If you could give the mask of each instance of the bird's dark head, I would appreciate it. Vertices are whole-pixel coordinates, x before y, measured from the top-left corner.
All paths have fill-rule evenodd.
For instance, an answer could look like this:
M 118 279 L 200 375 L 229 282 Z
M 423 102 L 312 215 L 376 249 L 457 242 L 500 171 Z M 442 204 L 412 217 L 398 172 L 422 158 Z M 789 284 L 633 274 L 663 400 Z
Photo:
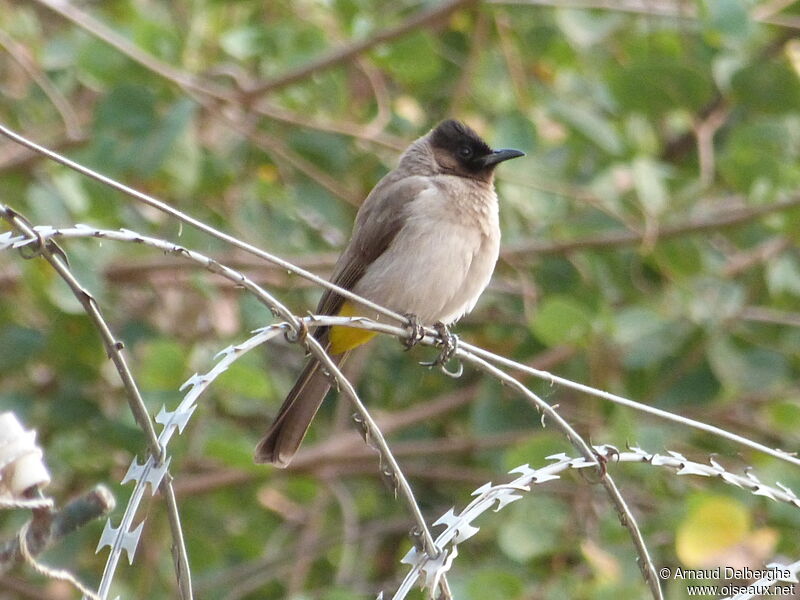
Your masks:
M 487 181 L 491 181 L 494 169 L 500 162 L 525 155 L 521 151 L 510 149 L 493 150 L 488 145 L 476 132 L 466 125 L 456 120 L 445 120 L 432 130 L 429 137 L 435 160 L 442 172 Z

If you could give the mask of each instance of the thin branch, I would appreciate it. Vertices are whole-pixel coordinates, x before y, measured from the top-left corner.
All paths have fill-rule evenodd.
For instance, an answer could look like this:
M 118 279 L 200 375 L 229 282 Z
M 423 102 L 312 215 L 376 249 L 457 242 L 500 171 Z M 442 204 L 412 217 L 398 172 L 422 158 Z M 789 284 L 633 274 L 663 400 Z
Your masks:
M 771 260 L 780 255 L 794 245 L 793 241 L 788 237 L 782 235 L 778 235 L 767 239 L 754 247 L 732 255 L 721 270 L 722 275 L 727 278 L 735 277 L 755 266 L 763 264 Z
M 353 193 L 341 184 L 339 180 L 321 170 L 313 163 L 300 156 L 289 148 L 279 139 L 274 136 L 260 134 L 252 123 L 244 123 L 238 119 L 232 118 L 209 102 L 199 99 L 198 101 L 212 114 L 237 132 L 269 154 L 276 156 L 298 171 L 305 174 L 331 193 L 355 207 L 361 203 L 362 197 Z
M 82 138 L 83 134 L 79 118 L 66 98 L 41 69 L 31 59 L 26 48 L 19 44 L 4 31 L 0 28 L 0 44 L 38 86 L 48 98 L 61 117 L 64 124 L 68 140 L 76 140 Z
M 796 465 L 800 465 L 800 458 L 781 450 L 771 448 L 711 425 L 652 407 L 617 395 L 572 381 L 534 367 L 514 361 L 460 340 L 456 356 L 460 356 L 465 351 L 496 364 L 531 375 L 543 380 L 643 412 L 656 417 L 703 431 Z M 207 262 L 210 268 L 224 276 L 234 278 L 249 289 L 258 292 L 260 288 L 240 274 L 200 254 L 161 240 L 128 232 L 95 230 L 88 227 L 58 230 L 49 227 L 47 231 L 37 230 L 37 234 L 45 239 L 49 236 L 74 237 L 96 237 L 126 241 L 136 241 L 164 249 L 201 262 Z M 319 316 L 313 315 L 296 320 L 305 322 L 305 327 L 329 326 L 340 325 L 365 329 L 406 339 L 410 334 L 408 329 L 364 318 Z M 434 346 L 441 343 L 437 333 L 431 329 L 426 329 L 426 335 L 419 343 L 423 345 Z M 295 318 L 284 306 L 279 312 L 285 312 Z M 290 325 L 294 331 L 300 331 L 300 326 Z M 260 291 L 270 299 L 270 294 Z
M 684 0 L 487 0 L 489 4 L 504 5 L 518 5 L 595 10 L 603 10 L 644 15 L 650 17 L 659 17 L 688 20 L 695 20 L 700 16 L 695 5 Z M 791 28 L 800 28 L 800 18 L 794 15 L 782 15 L 776 14 L 792 4 L 797 0 L 777 0 L 772 2 L 765 2 L 753 7 L 750 16 L 754 21 Z
M 253 111 L 270 119 L 309 129 L 341 134 L 375 143 L 396 151 L 402 151 L 408 145 L 406 140 L 384 133 L 373 132 L 372 124 L 364 125 L 338 119 L 332 120 L 317 118 L 311 118 L 307 115 L 298 114 L 265 101 L 260 101 L 253 106 Z
M 15 143 L 5 143 L 0 150 L 0 173 L 13 170 L 20 170 L 29 169 L 36 159 L 41 158 L 41 154 L 26 147 Z M 81 135 L 73 139 L 65 135 L 54 136 L 47 144 L 53 149 L 62 151 L 81 146 L 89 140 L 88 134 L 82 133 Z
M 337 586 L 344 586 L 353 580 L 359 569 L 358 556 L 356 549 L 358 540 L 360 536 L 360 526 L 356 500 L 348 489 L 339 479 L 331 477 L 325 477 L 324 482 L 339 507 L 342 518 L 342 550 L 334 581 Z
M 697 140 L 697 146 L 699 169 L 699 180 L 704 189 L 711 185 L 715 179 L 716 168 L 714 138 L 717 132 L 727 121 L 731 111 L 724 101 L 693 126 Z
M 504 9 L 499 8 L 495 11 L 494 19 L 502 52 L 515 98 L 515 104 L 518 110 L 524 110 L 530 106 L 530 100 L 524 63 L 517 45 L 512 38 L 514 29 L 511 19 Z
M 162 451 L 155 430 L 140 393 L 126 360 L 122 354 L 123 343 L 116 339 L 101 314 L 93 295 L 80 284 L 71 272 L 61 252 L 54 244 L 44 243 L 35 229 L 14 210 L 0 203 L 0 216 L 8 222 L 10 226 L 38 244 L 35 251 L 41 255 L 67 284 L 99 332 L 107 354 L 114 364 L 123 384 L 131 411 L 138 424 L 144 433 L 150 454 L 157 460 L 161 460 Z
M 691 419 L 622 397 L 617 395 L 566 379 L 548 372 L 539 370 L 516 362 L 467 343 L 461 342 L 460 347 L 470 352 L 493 363 L 524 372 L 555 385 L 559 385 L 630 408 L 676 423 L 700 430 L 769 455 L 789 463 L 800 466 L 800 458 L 783 450 L 770 448 L 746 438 L 703 422 Z
M 448 114 L 453 115 L 459 114 L 466 101 L 469 97 L 474 85 L 473 79 L 485 49 L 489 25 L 489 20 L 486 11 L 475 10 L 475 22 L 470 37 L 469 52 L 464 65 L 460 70 L 459 77 L 450 94 L 451 99 Z
M 747 321 L 751 321 L 791 327 L 800 327 L 800 313 L 776 309 L 771 307 L 747 306 L 740 311 L 739 317 Z
M 195 75 L 169 65 L 134 44 L 86 12 L 73 5 L 52 0 L 36 0 L 94 36 L 108 44 L 128 58 L 157 75 L 171 82 L 187 92 L 201 95 L 207 98 L 245 105 L 250 105 L 248 98 L 206 81 Z M 402 150 L 406 144 L 397 138 L 380 133 L 390 118 L 387 93 L 378 73 L 362 60 L 358 62 L 374 91 L 378 112 L 373 122 L 363 125 L 340 120 L 330 121 L 310 119 L 308 115 L 299 115 L 283 108 L 271 105 L 263 100 L 252 106 L 252 110 L 263 116 L 308 128 L 336 132 L 377 143 L 396 150 Z M 246 83 L 245 78 L 236 76 L 234 80 L 240 89 L 247 89 L 253 85 Z
M 349 44 L 276 77 L 256 85 L 246 93 L 250 97 L 259 96 L 288 86 L 306 79 L 312 75 L 346 62 L 376 46 L 403 36 L 408 33 L 444 20 L 452 13 L 464 7 L 474 4 L 478 0 L 449 0 L 442 3 L 421 11 L 397 26 L 381 31 L 364 40 Z
M 420 541 L 423 549 L 429 556 L 436 557 L 439 553 L 432 536 L 411 488 L 377 425 L 361 401 L 352 385 L 316 339 L 309 336 L 306 340 L 308 351 L 322 364 L 322 368 L 330 374 L 340 392 L 347 398 L 357 411 L 360 422 L 364 426 L 367 439 L 370 443 L 374 444 L 382 459 L 387 465 L 381 473 L 391 480 L 395 493 L 399 493 L 404 499 L 411 512 L 421 537 Z M 442 590 L 445 598 L 451 598 L 446 578 L 442 578 L 441 582 Z
M 191 600 L 193 596 L 191 573 L 183 533 L 177 501 L 171 474 L 167 472 L 160 486 L 161 491 L 165 498 L 167 506 L 167 513 L 173 540 L 171 547 L 180 596 L 181 600 Z
M 408 318 L 359 296 L 324 279 L 304 269 L 299 268 L 288 262 L 259 248 L 214 228 L 195 218 L 190 216 L 151 196 L 127 186 L 31 141 L 0 124 L 0 133 L 13 140 L 65 166 L 171 216 L 180 221 L 246 252 L 279 266 L 341 295 L 400 323 L 408 323 Z
M 324 527 L 324 521 L 325 509 L 331 501 L 331 496 L 327 488 L 320 488 L 307 513 L 307 517 L 303 523 L 293 549 L 293 560 L 286 587 L 286 597 L 291 598 L 300 596 L 312 565 L 312 549 L 318 545 L 321 531 Z
M 499 381 L 514 388 L 525 397 L 539 410 L 543 417 L 553 422 L 588 463 L 595 463 L 600 480 L 617 512 L 620 523 L 626 528 L 639 558 L 639 567 L 654 599 L 663 600 L 659 579 L 652 560 L 637 523 L 624 498 L 606 469 L 600 463 L 596 453 L 580 435 L 547 403 L 518 381 L 501 370 L 475 355 L 465 351 L 459 351 L 460 357 L 482 370 L 490 374 Z
M 339 476 L 345 473 L 374 473 L 374 451 L 365 446 L 362 439 L 353 432 L 349 431 L 337 436 L 335 440 L 346 439 L 347 443 L 335 444 L 320 443 L 311 446 L 314 458 L 313 462 L 309 459 L 310 453 L 304 453 L 302 465 L 296 466 L 302 454 L 298 454 L 284 473 L 301 471 L 306 472 L 328 481 L 332 474 Z M 504 448 L 531 437 L 530 429 L 473 438 L 465 437 L 392 442 L 394 456 L 401 458 L 424 457 L 428 459 L 439 459 L 448 455 L 461 456 L 487 449 Z M 186 475 L 175 484 L 175 493 L 180 498 L 198 495 L 236 486 L 259 479 L 261 475 L 251 470 L 228 467 Z M 429 460 L 419 462 L 418 468 L 412 463 L 404 464 L 404 472 L 418 478 L 436 480 L 437 478 L 463 480 L 463 476 L 446 474 L 461 466 L 455 463 L 437 467 Z M 479 480 L 486 481 L 492 475 L 470 469 L 470 483 Z M 377 419 L 378 426 L 383 428 L 381 420 Z M 323 448 L 331 448 L 330 452 L 323 452 Z
M 26 220 L 9 208 L 0 204 L 0 215 L 8 221 L 10 225 L 37 243 L 35 251 L 45 259 L 69 287 L 99 332 L 108 356 L 114 364 L 125 389 L 129 406 L 139 426 L 144 432 L 150 455 L 156 465 L 167 467 L 165 446 L 161 445 L 137 385 L 122 353 L 123 343 L 117 340 L 100 312 L 99 307 L 91 293 L 79 283 L 70 270 L 62 251 L 52 242 L 45 242 Z M 167 500 L 167 508 L 173 541 L 173 551 L 179 587 L 183 600 L 192 600 L 192 595 L 187 553 L 180 524 L 180 520 L 170 477 L 168 473 L 160 482 L 160 487 Z M 108 560 L 114 562 L 119 556 L 112 553 Z M 101 583 L 100 595 L 104 598 L 106 591 Z
M 337 367 L 330 357 L 315 338 L 302 334 L 296 318 L 280 303 L 241 274 L 215 262 L 201 254 L 173 244 L 127 231 L 103 231 L 84 226 L 68 229 L 57 229 L 50 227 L 31 229 L 26 225 L 25 235 L 30 239 L 41 241 L 40 247 L 46 249 L 53 243 L 50 237 L 86 237 L 137 242 L 159 247 L 202 263 L 224 276 L 236 281 L 256 293 L 258 298 L 277 313 L 289 317 L 289 325 L 294 333 L 294 339 L 289 341 L 301 342 L 331 376 L 335 384 L 355 408 L 368 440 L 376 446 L 381 458 L 382 474 L 391 480 L 395 490 L 406 501 L 418 529 L 421 533 L 423 547 L 432 557 L 437 554 L 433 540 L 409 485 L 381 432 L 357 395 L 352 385 Z M 191 389 L 175 412 L 185 411 L 193 404 L 197 394 L 214 379 L 210 375 L 205 378 L 197 376 L 190 379 Z M 447 582 L 442 580 L 442 589 L 446 599 L 450 597 Z M 277 332 L 286 329 L 286 324 L 265 328 Z M 170 478 L 165 478 L 161 485 L 171 485 Z M 434 343 L 434 338 L 430 338 L 428 343 Z M 163 459 L 161 450 L 158 457 Z
M 99 485 L 87 493 L 67 503 L 64 507 L 57 511 L 42 509 L 34 512 L 34 518 L 26 533 L 26 545 L 30 554 L 38 555 L 59 542 L 67 535 L 96 519 L 107 515 L 114 509 L 115 503 L 113 495 L 105 486 Z M 4 573 L 14 564 L 23 559 L 18 537 L 0 547 L 0 574 Z
M 696 12 L 694 8 L 681 0 L 553 0 L 488 0 L 488 4 L 509 5 L 522 5 L 561 8 L 605 10 L 655 16 L 687 18 L 696 18 Z M 686 10 L 685 6 L 689 6 L 689 11 Z
M 670 239 L 681 236 L 725 229 L 744 225 L 770 214 L 792 210 L 800 207 L 800 195 L 768 204 L 737 208 L 722 214 L 698 218 L 684 222 L 661 227 L 657 232 L 656 241 Z M 501 254 L 505 258 L 531 253 L 540 255 L 569 253 L 577 250 L 594 249 L 609 249 L 640 244 L 646 240 L 643 233 L 627 231 L 614 231 L 611 232 L 574 240 L 555 242 L 528 241 L 507 245 Z
M 149 70 L 167 79 L 178 83 L 181 87 L 222 100 L 235 100 L 235 95 L 225 89 L 202 80 L 196 76 L 188 74 L 165 63 L 139 47 L 88 13 L 83 11 L 71 3 L 60 0 L 34 0 L 65 18 L 108 44 L 132 60 Z

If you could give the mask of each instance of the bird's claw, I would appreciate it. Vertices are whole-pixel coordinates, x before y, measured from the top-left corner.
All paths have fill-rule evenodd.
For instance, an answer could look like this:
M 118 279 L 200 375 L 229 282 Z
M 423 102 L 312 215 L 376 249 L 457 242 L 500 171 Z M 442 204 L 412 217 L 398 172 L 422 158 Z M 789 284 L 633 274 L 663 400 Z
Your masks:
M 459 362 L 457 369 L 454 371 L 447 370 L 446 366 L 457 352 L 459 341 L 458 336 L 451 334 L 445 324 L 440 321 L 434 324 L 434 328 L 440 336 L 442 349 L 438 357 L 432 361 L 420 363 L 421 365 L 431 367 L 439 367 L 442 372 L 446 375 L 453 378 L 459 378 L 463 373 L 463 365 Z
M 418 344 L 425 336 L 424 328 L 420 323 L 418 317 L 412 313 L 407 313 L 403 315 L 408 319 L 408 324 L 406 328 L 408 332 L 408 336 L 402 340 L 405 351 L 409 350 Z

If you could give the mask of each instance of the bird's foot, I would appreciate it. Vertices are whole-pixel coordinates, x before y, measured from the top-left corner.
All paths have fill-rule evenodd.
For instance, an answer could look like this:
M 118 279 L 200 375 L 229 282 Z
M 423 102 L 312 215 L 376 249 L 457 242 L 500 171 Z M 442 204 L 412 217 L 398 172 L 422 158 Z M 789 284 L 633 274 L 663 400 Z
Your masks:
M 409 336 L 402 340 L 405 351 L 409 350 L 418 344 L 425 336 L 424 328 L 419 321 L 418 317 L 412 313 L 407 313 L 403 315 L 408 319 L 408 324 L 406 328 Z
M 446 367 L 457 351 L 459 340 L 457 336 L 450 333 L 448 328 L 443 322 L 439 321 L 434 324 L 434 328 L 440 336 L 442 349 L 438 357 L 434 361 L 420 363 L 421 365 L 431 367 L 439 367 L 442 372 L 450 377 L 457 378 L 461 376 L 463 372 L 463 365 L 459 362 L 458 367 L 455 371 L 449 371 Z

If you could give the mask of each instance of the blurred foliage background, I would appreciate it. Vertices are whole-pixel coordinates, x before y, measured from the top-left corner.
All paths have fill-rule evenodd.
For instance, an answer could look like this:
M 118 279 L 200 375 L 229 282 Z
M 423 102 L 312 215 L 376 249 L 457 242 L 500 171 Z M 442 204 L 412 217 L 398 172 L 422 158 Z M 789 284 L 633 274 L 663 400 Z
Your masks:
M 527 364 L 724 428 L 776 448 L 796 450 L 800 423 L 800 194 L 800 40 L 800 4 L 783 0 L 551 0 L 422 2 L 361 0 L 203 1 L 109 0 L 58 5 L 47 0 L 0 0 L 0 120 L 26 136 L 284 258 L 326 276 L 347 238 L 358 204 L 409 142 L 446 116 L 465 119 L 494 145 L 521 148 L 528 156 L 501 166 L 498 181 L 505 248 L 492 283 L 473 313 L 456 328 L 465 339 Z M 184 434 L 172 441 L 172 465 L 198 598 L 361 598 L 397 582 L 411 520 L 379 480 L 376 455 L 351 437 L 347 406 L 328 400 L 292 468 L 282 471 L 252 464 L 252 449 L 304 361 L 300 348 L 278 343 L 239 361 L 205 396 Z M 0 253 L 0 410 L 12 410 L 37 432 L 55 479 L 48 492 L 60 500 L 105 481 L 124 505 L 131 487 L 116 484 L 145 445 L 94 328 L 64 285 L 44 262 Z M 358 389 L 384 425 L 428 519 L 468 503 L 471 490 L 523 462 L 540 467 L 550 453 L 572 450 L 524 401 L 497 383 L 470 370 L 457 382 L 416 365 L 434 352 L 423 347 L 404 354 L 396 340 L 381 337 L 358 365 Z M 177 404 L 184 379 L 211 367 L 215 353 L 273 318 L 248 295 L 192 265 L 141 247 L 92 240 L 63 243 L 76 276 L 91 290 L 125 346 L 151 412 Z M 449 579 L 459 599 L 646 597 L 633 550 L 604 494 L 581 477 L 570 475 L 479 523 L 483 530 L 462 547 Z M 800 557 L 800 512 L 705 479 L 676 477 L 644 466 L 610 467 L 641 523 L 656 566 L 750 565 Z M 320 290 L 39 156 L 7 140 L 0 145 L 0 195 L 36 224 L 123 227 L 179 242 L 245 271 L 301 314 L 313 308 Z M 798 469 L 709 436 L 538 381 L 526 381 L 593 443 L 635 443 L 650 451 L 676 450 L 701 461 L 712 453 L 734 472 L 753 465 L 762 480 L 800 488 Z M 176 597 L 167 521 L 159 496 L 147 502 L 145 531 L 133 567 L 121 566 L 113 594 L 128 598 Z M 91 584 L 99 579 L 107 550 L 93 554 L 103 523 L 79 530 L 44 557 Z M 0 579 L 0 598 L 63 598 L 65 589 L 22 568 Z M 685 597 L 685 582 L 664 582 L 667 598 Z M 3 516 L 3 531 L 16 531 L 22 516 Z

